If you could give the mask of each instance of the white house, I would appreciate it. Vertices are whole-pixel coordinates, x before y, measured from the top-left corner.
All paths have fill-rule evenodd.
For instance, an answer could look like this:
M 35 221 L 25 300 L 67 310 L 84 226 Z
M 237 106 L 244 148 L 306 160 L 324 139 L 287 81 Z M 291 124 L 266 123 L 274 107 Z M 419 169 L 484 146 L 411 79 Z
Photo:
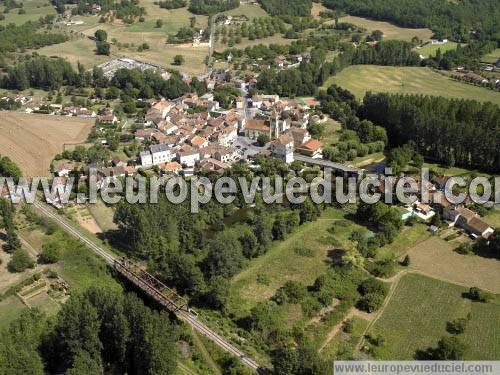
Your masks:
M 271 151 L 273 156 L 280 158 L 287 163 L 292 163 L 294 160 L 293 154 L 294 150 L 294 141 L 292 136 L 288 133 L 282 135 L 271 143 Z
M 146 167 L 150 167 L 153 165 L 153 161 L 152 156 L 150 151 L 144 151 L 140 153 L 141 165 L 141 166 Z
M 171 153 L 171 148 L 169 147 L 165 144 L 156 144 L 158 145 L 154 145 L 150 146 L 150 150 L 152 157 L 152 161 L 153 165 L 163 164 L 166 163 L 171 162 L 173 157 Z
M 200 160 L 200 155 L 199 151 L 192 149 L 194 150 L 180 151 L 177 153 L 177 157 L 180 163 L 180 164 L 185 165 L 189 167 L 194 167 L 197 161 Z

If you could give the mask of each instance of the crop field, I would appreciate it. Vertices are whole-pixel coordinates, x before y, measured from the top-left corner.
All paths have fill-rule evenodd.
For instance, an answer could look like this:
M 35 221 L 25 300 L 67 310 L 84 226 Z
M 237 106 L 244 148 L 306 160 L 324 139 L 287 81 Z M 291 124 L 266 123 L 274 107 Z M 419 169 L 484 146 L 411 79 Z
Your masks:
M 403 277 L 379 320 L 371 328 L 370 333 L 381 334 L 385 339 L 385 343 L 377 349 L 377 355 L 380 359 L 403 360 L 409 360 L 414 358 L 417 350 L 424 350 L 430 347 L 435 347 L 439 339 L 444 336 L 449 335 L 446 331 L 446 323 L 454 319 L 466 317 L 471 312 L 471 318 L 464 333 L 462 338 L 467 344 L 465 359 L 497 359 L 500 353 L 500 316 L 498 312 L 500 305 L 500 297 L 488 303 L 476 303 L 462 297 L 462 293 L 468 291 L 464 287 L 415 274 L 408 274 Z
M 496 293 L 500 293 L 500 276 L 498 260 L 491 258 L 486 258 L 474 255 L 462 255 L 454 251 L 454 248 L 458 246 L 458 243 L 450 243 L 435 235 L 427 240 L 418 244 L 408 252 L 411 259 L 411 267 L 428 276 L 471 287 L 476 286 Z
M 93 120 L 58 116 L 38 115 L 32 115 L 10 112 L 2 112 L 0 119 L 0 154 L 10 157 L 21 169 L 24 175 L 29 177 L 38 176 L 50 176 L 49 169 L 50 163 L 55 154 L 61 152 L 65 143 L 79 143 L 85 140 L 93 124 Z
M 230 292 L 231 296 L 230 309 L 234 311 L 238 310 L 243 314 L 252 308 L 257 303 L 271 297 L 279 287 L 289 280 L 300 281 L 307 285 L 312 284 L 316 278 L 327 270 L 330 260 L 331 252 L 350 244 L 348 239 L 353 230 L 360 227 L 356 224 L 343 218 L 347 212 L 334 209 L 327 209 L 317 221 L 308 223 L 301 226 L 284 241 L 273 244 L 266 254 L 252 260 L 247 268 L 232 279 Z M 336 227 L 334 233 L 330 233 L 332 226 Z
M 347 22 L 365 28 L 369 32 L 376 30 L 382 31 L 385 39 L 394 39 L 410 41 L 415 36 L 422 40 L 429 39 L 432 35 L 432 30 L 425 28 L 414 29 L 410 28 L 403 28 L 387 22 L 381 21 L 377 21 L 355 16 L 347 16 L 339 19 L 340 22 Z
M 418 94 L 434 96 L 441 96 L 449 98 L 459 98 L 482 101 L 490 101 L 500 105 L 500 93 L 484 88 L 454 81 L 453 80 L 431 70 L 423 67 L 396 67 L 382 66 L 356 65 L 345 69 L 337 75 L 330 78 L 324 86 L 327 87 L 332 84 L 336 84 L 350 91 L 360 99 L 364 97 L 365 93 L 369 91 L 374 92 L 383 92 L 405 94 Z
M 55 10 L 48 0 L 24 0 L 23 3 L 23 8 L 26 13 L 24 14 L 18 14 L 19 9 L 11 9 L 8 13 L 4 14 L 5 16 L 4 20 L 0 21 L 0 25 L 6 25 L 12 23 L 17 25 L 22 24 L 29 21 L 35 21 L 42 17 L 46 15 L 52 14 L 56 14 Z M 3 13 L 4 8 L 2 5 L 0 9 Z
M 415 51 L 422 55 L 427 57 L 434 56 L 435 56 L 438 50 L 440 50 L 442 54 L 443 53 L 450 50 L 454 50 L 457 48 L 458 44 L 454 42 L 447 42 L 447 43 L 440 45 L 436 45 L 428 44 L 420 48 L 416 48 Z

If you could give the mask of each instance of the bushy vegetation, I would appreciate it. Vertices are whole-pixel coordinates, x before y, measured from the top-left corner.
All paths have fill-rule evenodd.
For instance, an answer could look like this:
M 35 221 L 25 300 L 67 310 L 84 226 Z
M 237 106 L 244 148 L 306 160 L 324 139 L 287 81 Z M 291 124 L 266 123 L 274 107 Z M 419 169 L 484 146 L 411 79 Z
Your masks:
M 68 38 L 65 34 L 52 32 L 40 32 L 40 29 L 43 23 L 39 22 L 28 22 L 22 25 L 9 24 L 5 26 L 0 25 L 0 55 L 1 55 L 7 52 L 23 51 L 26 49 L 35 49 L 54 44 L 62 43 L 68 40 Z

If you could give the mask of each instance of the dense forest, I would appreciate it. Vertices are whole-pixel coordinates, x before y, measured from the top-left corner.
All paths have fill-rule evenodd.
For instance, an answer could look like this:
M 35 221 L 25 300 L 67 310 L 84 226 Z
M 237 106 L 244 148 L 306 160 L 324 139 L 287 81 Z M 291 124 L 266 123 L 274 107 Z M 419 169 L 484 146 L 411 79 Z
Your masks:
M 324 0 L 325 6 L 334 9 L 341 10 L 353 15 L 392 22 L 400 26 L 413 28 L 428 27 L 433 30 L 438 38 L 447 37 L 457 41 L 468 43 L 472 39 L 500 41 L 500 10 L 497 0 L 465 0 L 457 2 L 442 0 Z
M 387 130 L 390 145 L 394 147 L 401 146 L 411 142 L 415 143 L 416 151 L 428 158 L 449 166 L 459 166 L 496 172 L 500 171 L 500 155 L 498 151 L 500 147 L 500 107 L 491 103 L 481 103 L 474 101 L 415 95 L 405 95 L 375 94 L 367 93 L 358 112 L 360 118 L 367 119 L 383 127 Z
M 123 102 L 128 103 L 137 98 L 151 98 L 155 96 L 161 96 L 172 99 L 179 97 L 192 89 L 184 83 L 178 72 L 172 72 L 170 80 L 165 80 L 158 74 L 149 69 L 145 71 L 122 69 L 118 70 L 111 81 L 105 78 L 101 69 L 95 67 L 92 72 L 88 71 L 81 65 L 75 70 L 68 61 L 60 58 L 50 58 L 35 55 L 7 68 L 7 73 L 0 81 L 0 87 L 11 89 L 23 90 L 29 88 L 39 88 L 49 90 L 59 89 L 63 86 L 87 87 L 92 86 L 96 87 L 96 95 L 111 99 L 121 97 Z M 191 87 L 201 91 L 205 87 L 195 78 Z M 103 88 L 108 88 L 104 93 Z
M 191 0 L 189 6 L 189 11 L 195 14 L 202 14 L 209 15 L 237 8 L 240 4 L 239 0 Z
M 18 319 L 0 334 L 0 374 L 22 374 L 41 375 L 45 373 L 56 374 L 64 373 L 71 375 L 112 373 L 145 374 L 170 374 L 175 372 L 177 364 L 177 348 L 175 344 L 181 332 L 180 328 L 172 324 L 166 314 L 153 311 L 134 295 L 111 289 L 103 289 L 91 288 L 84 293 L 70 298 L 57 315 L 54 321 L 47 321 L 46 317 L 36 309 L 24 311 Z
M 275 16 L 310 16 L 311 12 L 312 2 L 311 0 L 259 0 L 262 6 L 270 15 Z

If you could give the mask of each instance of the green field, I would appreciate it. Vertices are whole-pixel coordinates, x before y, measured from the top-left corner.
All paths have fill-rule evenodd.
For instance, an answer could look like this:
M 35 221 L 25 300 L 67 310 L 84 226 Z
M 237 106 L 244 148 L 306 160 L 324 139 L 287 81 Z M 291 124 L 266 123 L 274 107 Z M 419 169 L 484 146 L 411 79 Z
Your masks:
M 459 98 L 483 101 L 490 101 L 500 105 L 500 93 L 488 89 L 454 81 L 427 68 L 421 67 L 396 67 L 382 66 L 356 65 L 345 69 L 337 75 L 329 79 L 324 86 L 325 88 L 332 84 L 336 84 L 352 92 L 361 100 L 367 91 L 406 94 L 419 94 L 435 96 L 441 96 L 449 98 Z
M 6 25 L 12 23 L 19 25 L 29 21 L 35 21 L 44 16 L 50 14 L 56 14 L 55 10 L 48 0 L 26 0 L 22 2 L 23 4 L 23 9 L 27 12 L 24 14 L 18 14 L 19 9 L 11 9 L 8 14 L 4 14 L 6 19 L 0 21 L 0 25 Z M 4 8 L 2 5 L 0 9 L 3 13 Z
M 500 60 L 500 48 L 497 48 L 497 49 L 490 53 L 484 56 L 481 60 L 485 62 L 495 63 L 499 58 Z
M 383 31 L 385 39 L 394 39 L 410 41 L 415 36 L 422 40 L 429 39 L 432 35 L 432 30 L 425 28 L 415 29 L 398 27 L 388 22 L 372 20 L 360 17 L 352 16 L 347 16 L 339 19 L 340 22 L 347 22 L 365 28 L 369 32 L 376 30 Z
M 416 52 L 426 57 L 435 56 L 438 50 L 440 50 L 442 54 L 443 53 L 450 50 L 454 50 L 457 48 L 458 44 L 454 42 L 447 42 L 447 43 L 440 45 L 436 45 L 428 44 L 422 47 L 418 48 L 415 49 Z
M 221 13 L 227 15 L 236 16 L 243 15 L 251 19 L 259 17 L 264 17 L 268 15 L 267 13 L 260 5 L 256 4 L 243 4 L 238 7 L 238 8 Z
M 371 329 L 370 333 L 381 334 L 385 339 L 385 344 L 376 349 L 377 357 L 381 359 L 402 360 L 413 359 L 417 350 L 424 350 L 431 346 L 435 347 L 439 339 L 449 334 L 445 330 L 447 321 L 459 318 L 465 318 L 470 311 L 471 317 L 462 339 L 467 345 L 466 359 L 497 359 L 500 355 L 500 342 L 498 338 L 500 334 L 500 298 L 486 304 L 482 303 L 474 303 L 462 297 L 462 293 L 468 289 L 456 285 L 414 274 L 408 274 L 403 277 L 385 310 L 380 318 Z
M 273 296 L 277 289 L 287 281 L 292 280 L 299 281 L 305 284 L 312 284 L 314 280 L 328 269 L 329 259 L 329 251 L 338 248 L 344 248 L 350 245 L 349 237 L 353 230 L 360 227 L 354 223 L 344 219 L 347 212 L 331 208 L 323 212 L 322 216 L 317 221 L 307 223 L 300 227 L 284 241 L 274 243 L 266 254 L 252 260 L 246 269 L 232 279 L 230 292 L 231 298 L 229 310 L 244 315 L 257 303 Z M 300 255 L 296 252 L 307 248 L 312 255 L 308 256 Z M 330 234 L 329 229 L 335 225 L 335 232 Z M 257 278 L 269 281 L 265 283 L 257 281 Z

